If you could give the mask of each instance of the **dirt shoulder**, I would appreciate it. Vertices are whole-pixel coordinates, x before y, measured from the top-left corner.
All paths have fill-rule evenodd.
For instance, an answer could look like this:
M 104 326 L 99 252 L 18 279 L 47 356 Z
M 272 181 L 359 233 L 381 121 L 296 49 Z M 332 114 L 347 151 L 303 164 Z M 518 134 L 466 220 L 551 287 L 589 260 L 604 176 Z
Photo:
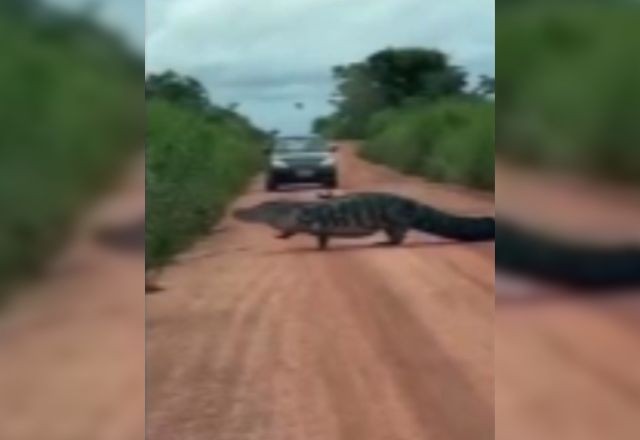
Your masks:
M 144 437 L 144 251 L 139 238 L 126 231 L 144 219 L 144 163 L 142 159 L 133 164 L 132 169 L 112 192 L 96 205 L 79 226 L 68 248 L 58 256 L 42 279 L 24 287 L 3 310 L 0 321 L 0 438 L 15 440 L 58 440 L 81 439 L 112 440 L 136 440 Z M 96 231 L 110 230 L 107 240 L 96 240 Z

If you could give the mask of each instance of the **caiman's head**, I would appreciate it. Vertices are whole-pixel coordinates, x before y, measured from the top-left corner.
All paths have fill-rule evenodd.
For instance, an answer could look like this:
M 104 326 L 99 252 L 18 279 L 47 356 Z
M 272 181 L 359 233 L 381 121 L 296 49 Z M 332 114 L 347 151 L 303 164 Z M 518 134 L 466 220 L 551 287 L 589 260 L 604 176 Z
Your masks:
M 263 202 L 251 207 L 237 209 L 232 213 L 235 218 L 245 222 L 254 223 L 260 223 L 268 225 L 281 231 L 288 231 L 295 228 L 296 216 L 304 203 L 281 200 L 276 200 Z

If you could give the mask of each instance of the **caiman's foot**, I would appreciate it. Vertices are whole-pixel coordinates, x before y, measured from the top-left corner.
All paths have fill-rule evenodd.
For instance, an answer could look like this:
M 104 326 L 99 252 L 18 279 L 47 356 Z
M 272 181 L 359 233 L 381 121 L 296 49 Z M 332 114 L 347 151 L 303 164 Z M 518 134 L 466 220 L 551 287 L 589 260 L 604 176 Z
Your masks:
M 403 243 L 406 237 L 407 229 L 403 227 L 391 227 L 385 230 L 388 237 L 388 241 L 389 245 L 399 245 Z
M 329 239 L 330 238 L 326 235 L 320 235 L 317 237 L 318 241 L 318 248 L 321 250 L 326 250 L 328 245 Z

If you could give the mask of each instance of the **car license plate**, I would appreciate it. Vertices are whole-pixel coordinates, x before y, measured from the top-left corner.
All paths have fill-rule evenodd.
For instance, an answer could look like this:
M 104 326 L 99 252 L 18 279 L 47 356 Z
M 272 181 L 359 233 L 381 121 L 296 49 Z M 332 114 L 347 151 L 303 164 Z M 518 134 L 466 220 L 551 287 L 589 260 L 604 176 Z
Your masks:
M 312 176 L 314 174 L 313 171 L 314 170 L 306 169 L 300 169 L 296 171 L 297 178 L 298 177 L 303 178 L 307 178 Z

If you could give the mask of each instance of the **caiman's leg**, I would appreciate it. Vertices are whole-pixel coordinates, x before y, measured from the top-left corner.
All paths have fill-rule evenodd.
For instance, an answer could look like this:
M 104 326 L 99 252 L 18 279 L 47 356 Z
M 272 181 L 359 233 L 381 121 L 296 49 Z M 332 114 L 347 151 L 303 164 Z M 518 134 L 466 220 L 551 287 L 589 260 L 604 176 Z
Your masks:
M 407 230 L 408 229 L 404 226 L 397 225 L 399 226 L 390 226 L 385 229 L 385 231 L 389 239 L 388 244 L 394 245 L 398 245 L 402 243 L 406 236 Z
M 321 234 L 317 235 L 318 242 L 318 246 L 320 250 L 324 250 L 327 248 L 329 240 L 329 236 L 325 234 Z
M 281 239 L 287 239 L 295 235 L 295 232 L 283 230 L 277 236 L 276 234 L 276 238 Z

